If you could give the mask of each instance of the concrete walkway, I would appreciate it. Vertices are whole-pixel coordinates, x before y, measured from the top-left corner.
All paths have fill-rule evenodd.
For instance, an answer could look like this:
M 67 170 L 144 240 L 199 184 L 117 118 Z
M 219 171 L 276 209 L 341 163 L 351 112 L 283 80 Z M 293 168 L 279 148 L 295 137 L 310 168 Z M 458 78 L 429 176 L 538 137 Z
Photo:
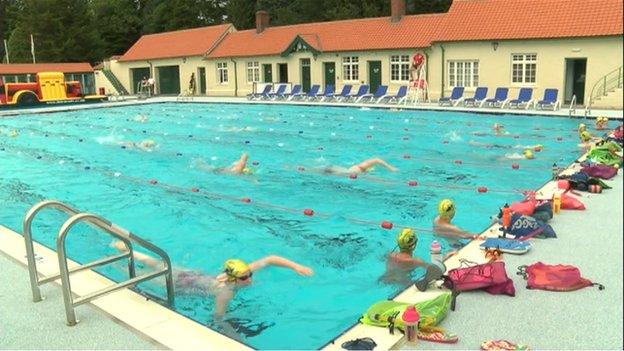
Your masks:
M 421 342 L 414 347 L 404 347 L 404 349 L 432 349 L 477 350 L 481 342 L 490 339 L 506 339 L 513 342 L 528 344 L 532 350 L 623 350 L 623 264 L 623 229 L 622 172 L 613 179 L 607 182 L 614 188 L 599 194 L 583 193 L 582 201 L 587 209 L 581 212 L 564 210 L 550 222 L 558 235 L 558 239 L 534 239 L 532 250 L 524 255 L 504 254 L 508 275 L 513 279 L 516 290 L 515 298 L 504 295 L 493 296 L 483 292 L 466 292 L 459 295 L 455 312 L 451 312 L 441 326 L 460 336 L 458 344 L 448 345 Z M 590 287 L 573 292 L 556 292 L 526 289 L 526 281 L 515 273 L 518 266 L 531 264 L 539 261 L 548 264 L 570 264 L 578 267 L 584 277 L 605 286 L 605 290 L 600 291 L 595 287 Z
M 65 314 L 62 295 L 60 287 L 55 284 L 48 284 L 41 287 L 42 294 L 46 299 L 37 303 L 33 303 L 27 269 L 4 256 L 0 253 L 0 266 L 2 270 L 0 277 L 0 349 L 41 350 L 67 349 L 78 350 L 109 350 L 113 349 L 136 350 L 163 350 L 163 347 L 145 339 L 140 336 L 91 305 L 87 304 L 80 307 L 81 321 L 74 327 L 65 326 Z

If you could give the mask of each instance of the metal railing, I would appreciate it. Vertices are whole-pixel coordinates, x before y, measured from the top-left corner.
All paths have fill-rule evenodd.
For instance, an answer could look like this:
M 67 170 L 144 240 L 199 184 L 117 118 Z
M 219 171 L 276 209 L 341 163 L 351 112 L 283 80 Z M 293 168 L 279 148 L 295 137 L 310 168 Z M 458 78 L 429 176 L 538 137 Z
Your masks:
M 576 99 L 577 101 L 576 95 L 573 95 L 569 106 L 569 115 L 570 119 L 574 114 L 575 117 L 576 113 Z
M 33 294 L 33 301 L 37 302 L 42 300 L 39 286 L 60 278 L 62 286 L 67 322 L 71 327 L 77 323 L 74 308 L 80 305 L 112 292 L 165 274 L 167 297 L 167 304 L 173 308 L 174 302 L 174 293 L 171 264 L 168 256 L 163 250 L 122 228 L 98 216 L 87 213 L 82 213 L 63 203 L 51 199 L 37 204 L 28 211 L 23 222 L 23 232 L 26 248 L 31 289 Z M 85 222 L 98 228 L 123 242 L 130 251 L 120 254 L 106 257 L 83 265 L 79 265 L 70 269 L 68 265 L 65 246 L 67 236 L 72 227 L 80 222 Z M 36 268 L 36 263 L 31 231 L 32 222 L 35 216 L 43 209 L 48 207 L 56 209 L 71 216 L 62 226 L 58 234 L 56 242 L 60 274 L 58 274 L 41 279 Z M 99 290 L 78 298 L 74 299 L 71 291 L 70 274 L 117 261 L 128 257 L 128 270 L 130 279 Z M 164 263 L 164 268 L 138 276 L 136 276 L 132 243 L 135 242 L 159 256 Z
M 591 108 L 593 104 L 596 99 L 602 96 L 606 96 L 608 93 L 617 88 L 621 88 L 624 81 L 624 76 L 623 78 L 624 70 L 622 65 L 620 67 L 608 73 L 598 80 L 594 85 L 591 90 L 588 103 L 586 108 L 590 114 L 591 112 Z
M 105 76 L 117 91 L 118 95 L 129 95 L 129 93 L 125 88 L 123 85 L 111 70 L 107 69 L 103 69 L 102 71 Z

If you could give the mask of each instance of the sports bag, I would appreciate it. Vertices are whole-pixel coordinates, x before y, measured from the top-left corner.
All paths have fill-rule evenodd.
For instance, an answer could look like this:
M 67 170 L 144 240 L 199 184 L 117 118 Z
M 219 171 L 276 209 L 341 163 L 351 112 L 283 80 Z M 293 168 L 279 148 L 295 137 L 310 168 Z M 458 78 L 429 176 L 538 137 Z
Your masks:
M 538 262 L 528 266 L 519 266 L 517 274 L 522 276 L 527 282 L 527 289 L 537 289 L 553 291 L 572 291 L 591 286 L 597 286 L 599 290 L 603 290 L 604 286 L 597 283 L 593 283 L 589 280 L 582 277 L 579 268 L 569 265 L 548 265 L 541 262 Z

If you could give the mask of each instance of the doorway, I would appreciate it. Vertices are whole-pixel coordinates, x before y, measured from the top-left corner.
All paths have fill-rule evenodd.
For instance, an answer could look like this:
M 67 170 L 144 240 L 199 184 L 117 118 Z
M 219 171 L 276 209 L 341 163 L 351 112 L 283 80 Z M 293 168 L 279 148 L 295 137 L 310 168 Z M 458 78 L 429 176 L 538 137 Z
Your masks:
M 375 93 L 377 89 L 381 83 L 382 79 L 381 72 L 381 61 L 368 61 L 368 71 L 370 91 L 371 93 Z
M 333 85 L 335 86 L 336 79 L 335 68 L 335 63 L 333 62 L 324 62 L 324 80 L 325 86 L 329 85 Z
M 147 79 L 151 77 L 150 71 L 150 67 L 142 67 L 140 68 L 132 68 L 131 71 L 132 82 L 131 83 L 131 90 L 133 94 L 138 94 L 139 92 L 139 84 L 143 79 Z
M 157 71 L 158 73 L 157 77 L 158 91 L 161 94 L 177 95 L 180 94 L 180 85 L 179 66 L 165 66 L 157 67 Z
M 206 72 L 205 67 L 199 67 L 198 70 L 199 90 L 200 95 L 206 95 Z
M 263 64 L 263 69 L 264 83 L 272 83 L 273 79 L 272 78 L 272 64 Z
M 570 104 L 574 95 L 576 96 L 576 104 L 580 105 L 584 104 L 584 100 L 586 77 L 587 58 L 575 58 L 573 59 L 565 59 L 565 76 L 564 103 Z
M 307 93 L 310 89 L 311 85 L 311 76 L 310 59 L 302 59 L 300 60 L 301 68 L 301 78 L 302 90 Z
M 277 65 L 279 66 L 278 67 L 279 83 L 287 83 L 288 81 L 288 65 L 285 63 L 281 63 Z

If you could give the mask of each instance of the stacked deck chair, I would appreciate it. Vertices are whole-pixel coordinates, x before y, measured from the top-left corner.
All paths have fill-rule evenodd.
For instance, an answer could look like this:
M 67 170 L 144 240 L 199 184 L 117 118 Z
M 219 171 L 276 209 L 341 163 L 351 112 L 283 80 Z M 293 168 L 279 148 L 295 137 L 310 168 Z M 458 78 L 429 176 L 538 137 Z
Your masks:
M 383 85 L 379 85 L 377 89 L 374 94 L 366 94 L 359 97 L 355 102 L 357 103 L 364 100 L 371 101 L 377 100 L 385 95 L 386 95 L 388 86 Z
M 525 107 L 523 108 L 528 109 L 532 103 L 532 97 L 533 89 L 531 88 L 521 88 L 517 99 L 510 100 L 507 105 L 511 108 L 513 107 L 518 108 Z
M 283 94 L 283 98 L 288 100 L 292 100 L 293 98 L 298 97 L 302 94 L 301 91 L 301 85 L 294 85 L 290 93 L 287 93 Z
M 328 101 L 335 100 L 333 99 L 339 100 L 342 98 L 347 98 L 351 92 L 352 86 L 353 85 L 347 84 L 345 85 L 344 85 L 340 93 L 341 94 L 335 95 L 337 94 L 333 94 L 330 96 L 323 96 L 320 101 Z
M 299 96 L 299 99 L 303 99 L 308 100 L 306 99 L 316 98 L 320 89 L 320 85 L 312 85 L 312 86 L 308 92 L 303 94 Z
M 361 85 L 356 93 L 357 94 L 352 94 L 347 96 L 347 97 L 337 99 L 338 101 L 342 101 L 346 102 L 360 98 L 362 96 L 366 95 L 369 89 L 369 86 L 364 84 L 365 85 Z
M 286 90 L 287 86 L 286 84 L 282 84 L 278 86 L 278 88 L 275 93 L 269 93 L 268 96 L 271 100 L 275 100 L 279 98 L 283 98 L 284 95 Z
M 478 106 L 482 106 L 482 105 L 487 97 L 488 88 L 486 87 L 477 87 L 474 96 L 472 97 L 465 98 L 463 101 L 464 106 L 469 106 L 469 105 L 474 107 Z
M 400 104 L 406 100 L 407 96 L 408 86 L 401 86 L 398 91 L 395 95 L 385 95 L 378 99 L 376 103 L 380 103 L 383 101 L 387 99 L 387 103 L 393 103 Z
M 497 88 L 495 92 L 495 94 L 494 98 L 486 99 L 483 104 L 486 105 L 493 107 L 501 106 L 501 107 L 507 102 L 508 96 L 508 88 Z
M 541 109 L 551 108 L 554 110 L 558 110 L 560 107 L 560 102 L 558 99 L 558 89 L 554 89 L 550 88 L 551 89 L 545 89 L 543 99 L 536 102 L 535 107 Z
M 247 98 L 248 100 L 252 100 L 262 98 L 269 98 L 269 95 L 272 89 L 272 86 L 270 85 L 266 85 L 261 93 L 255 93 L 247 94 Z
M 452 106 L 457 106 L 463 99 L 463 97 L 464 87 L 454 87 L 451 93 L 451 97 L 441 97 L 439 100 L 439 105 L 441 106 L 445 104 L 448 104 Z
M 326 85 L 325 89 L 323 93 L 317 93 L 314 97 L 310 97 L 308 98 L 310 101 L 315 100 L 318 98 L 319 99 L 322 101 L 324 97 L 332 97 L 335 93 L 335 86 L 330 84 L 331 85 Z

